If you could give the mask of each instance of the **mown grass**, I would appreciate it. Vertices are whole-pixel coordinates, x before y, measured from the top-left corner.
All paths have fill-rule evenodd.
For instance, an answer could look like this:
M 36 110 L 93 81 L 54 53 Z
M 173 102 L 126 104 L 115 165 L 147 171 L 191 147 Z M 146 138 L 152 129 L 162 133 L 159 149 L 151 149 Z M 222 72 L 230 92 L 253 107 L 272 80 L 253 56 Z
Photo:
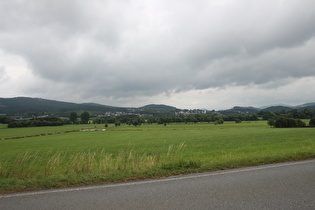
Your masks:
M 25 138 L 0 140 L 0 192 L 57 187 L 86 184 L 129 180 L 201 171 L 215 170 L 284 161 L 315 158 L 315 128 L 299 128 L 281 129 L 269 128 L 266 122 L 244 122 L 239 124 L 231 123 L 226 123 L 219 125 L 204 123 L 193 124 L 145 125 L 138 127 L 124 125 L 116 127 L 111 124 L 105 131 L 61 133 L 60 134 Z M 30 128 L 32 133 L 46 132 L 48 128 L 37 129 Z M 56 131 L 66 131 L 65 126 L 55 127 Z M 25 129 L 16 129 L 22 136 Z M 11 131 L 7 131 L 6 136 L 15 135 Z M 67 129 L 73 130 L 78 126 L 68 126 Z

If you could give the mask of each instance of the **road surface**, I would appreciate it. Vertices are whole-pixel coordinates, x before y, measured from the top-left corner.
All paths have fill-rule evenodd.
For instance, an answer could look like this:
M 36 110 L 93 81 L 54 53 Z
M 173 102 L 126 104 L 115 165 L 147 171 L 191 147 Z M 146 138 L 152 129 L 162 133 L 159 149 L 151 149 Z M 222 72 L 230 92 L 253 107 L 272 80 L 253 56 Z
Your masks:
M 274 164 L 236 169 L 186 175 L 176 176 L 160 179 L 111 184 L 97 185 L 71 188 L 48 190 L 0 195 L 0 210 L 13 209 L 21 209 L 25 210 L 30 209 L 102 209 L 260 209 L 310 209 L 315 210 L 315 159 L 311 160 Z

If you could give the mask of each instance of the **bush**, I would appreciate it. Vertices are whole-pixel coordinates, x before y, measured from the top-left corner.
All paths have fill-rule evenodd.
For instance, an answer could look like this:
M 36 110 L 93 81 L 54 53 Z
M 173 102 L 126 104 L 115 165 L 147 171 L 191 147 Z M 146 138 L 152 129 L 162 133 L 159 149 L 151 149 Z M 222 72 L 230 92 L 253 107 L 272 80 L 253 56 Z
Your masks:
M 223 119 L 219 119 L 215 121 L 215 125 L 219 124 L 223 124 L 224 122 L 224 120 Z
M 238 118 L 236 118 L 235 121 L 235 123 L 241 123 L 243 121 Z
M 276 126 L 275 125 L 275 120 L 271 118 L 269 119 L 268 120 L 268 125 L 272 127 Z
M 281 117 L 282 118 L 279 118 L 275 121 L 274 126 L 274 127 L 279 128 L 285 128 L 300 127 L 304 127 L 307 125 L 304 122 L 299 119 L 297 119 Z M 268 122 L 269 124 L 269 121 Z
M 312 118 L 309 122 L 309 126 L 311 127 L 315 127 L 315 118 Z

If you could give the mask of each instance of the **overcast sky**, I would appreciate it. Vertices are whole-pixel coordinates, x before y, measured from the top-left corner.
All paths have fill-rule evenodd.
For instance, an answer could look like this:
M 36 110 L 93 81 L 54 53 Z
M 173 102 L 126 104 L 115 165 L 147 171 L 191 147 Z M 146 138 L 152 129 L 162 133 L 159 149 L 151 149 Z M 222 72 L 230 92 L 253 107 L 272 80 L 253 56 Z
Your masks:
M 196 1 L 190 0 L 72 0 L 0 0 L 0 97 L 9 97 L 24 96 L 83 103 L 90 102 L 126 107 L 137 107 L 153 103 L 171 105 L 180 108 L 193 108 L 223 109 L 235 106 L 261 106 L 279 104 L 295 105 L 315 101 L 315 0 L 200 0 Z

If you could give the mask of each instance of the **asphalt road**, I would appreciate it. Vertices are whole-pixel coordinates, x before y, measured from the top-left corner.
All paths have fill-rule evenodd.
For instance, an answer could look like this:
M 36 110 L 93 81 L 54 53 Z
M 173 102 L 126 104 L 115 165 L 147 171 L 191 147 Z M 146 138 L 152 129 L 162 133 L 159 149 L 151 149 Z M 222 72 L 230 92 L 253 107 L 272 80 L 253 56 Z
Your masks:
M 303 161 L 292 162 L 259 166 L 213 172 L 175 176 L 162 179 L 100 185 L 30 192 L 0 195 L 0 210 L 13 209 L 77 209 L 186 209 L 287 209 L 315 209 L 315 159 Z

